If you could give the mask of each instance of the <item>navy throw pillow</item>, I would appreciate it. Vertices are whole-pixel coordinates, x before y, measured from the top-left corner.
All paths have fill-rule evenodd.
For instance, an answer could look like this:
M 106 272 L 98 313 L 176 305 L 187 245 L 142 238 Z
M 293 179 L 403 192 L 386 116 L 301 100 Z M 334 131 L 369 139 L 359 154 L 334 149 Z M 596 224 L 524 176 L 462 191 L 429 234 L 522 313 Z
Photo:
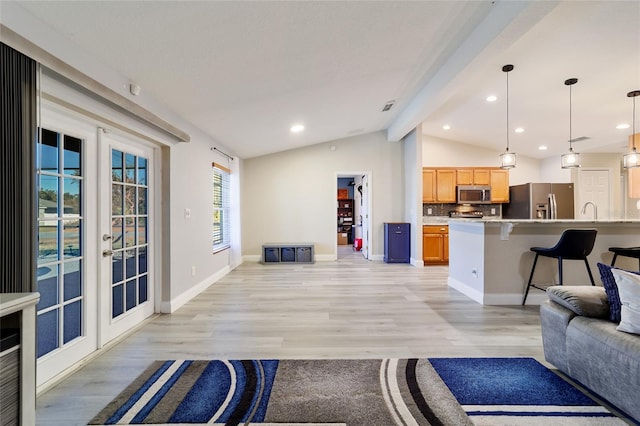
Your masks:
M 597 263 L 602 283 L 606 293 L 609 304 L 610 311 L 610 315 L 609 319 L 614 322 L 619 323 L 621 320 L 621 306 L 622 306 L 616 282 L 611 271 L 612 267 L 609 265 Z M 640 275 L 638 272 L 628 271 L 639 275 Z

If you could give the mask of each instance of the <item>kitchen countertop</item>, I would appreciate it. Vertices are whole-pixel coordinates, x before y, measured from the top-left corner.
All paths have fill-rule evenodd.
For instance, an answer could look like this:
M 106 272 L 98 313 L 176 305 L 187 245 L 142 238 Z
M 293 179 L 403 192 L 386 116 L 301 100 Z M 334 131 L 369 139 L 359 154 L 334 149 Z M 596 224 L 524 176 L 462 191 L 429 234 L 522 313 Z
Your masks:
M 566 219 L 507 219 L 488 216 L 481 218 L 453 218 L 446 216 L 435 216 L 431 217 L 423 217 L 423 225 L 440 225 L 445 224 L 451 221 L 460 222 L 499 224 L 505 223 L 522 224 L 529 224 L 538 223 L 542 224 L 563 223 L 583 223 L 605 224 L 628 223 L 636 223 L 640 224 L 640 219 L 612 219 L 600 220 L 586 219 L 587 220 Z
M 571 223 L 578 223 L 582 224 L 586 223 L 601 224 L 637 223 L 640 224 L 640 220 L 636 219 L 615 219 L 597 220 L 589 219 L 585 220 L 567 219 L 507 219 L 485 218 L 480 219 L 472 218 L 456 218 L 454 219 L 450 219 L 459 222 L 486 223 L 495 223 L 499 224 L 506 223 L 512 223 L 516 224 L 520 223 L 525 224 L 534 224 L 532 223 L 547 224 L 560 223 L 564 224 Z
M 437 225 L 435 226 L 446 224 L 450 221 L 454 220 L 457 221 L 464 220 L 477 221 L 500 220 L 494 216 L 486 216 L 483 218 L 454 218 L 447 216 L 423 216 L 423 225 Z

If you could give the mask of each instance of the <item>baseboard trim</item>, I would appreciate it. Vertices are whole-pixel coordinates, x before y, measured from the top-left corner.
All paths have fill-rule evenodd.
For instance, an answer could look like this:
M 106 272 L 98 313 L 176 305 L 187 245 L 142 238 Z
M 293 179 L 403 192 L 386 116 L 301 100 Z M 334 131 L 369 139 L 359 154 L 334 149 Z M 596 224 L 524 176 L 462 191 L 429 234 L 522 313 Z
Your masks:
M 484 297 L 483 293 L 449 276 L 447 282 L 448 282 L 448 286 L 460 292 L 464 295 L 468 297 L 478 303 L 483 304 Z
M 418 259 L 412 258 L 410 260 L 411 265 L 415 266 L 416 267 L 424 267 L 424 262 L 422 259 Z
M 328 254 L 314 254 L 314 261 L 321 262 L 330 261 L 334 261 L 337 259 L 336 255 Z M 257 263 L 261 262 L 262 259 L 260 255 L 243 255 L 242 260 L 248 262 L 252 262 Z M 274 262 L 268 264 L 275 264 L 297 265 L 310 264 L 307 262 Z
M 511 306 L 521 305 L 525 293 L 494 293 L 484 294 L 478 290 L 474 289 L 463 283 L 448 276 L 448 286 L 462 293 L 466 296 L 479 303 L 484 305 Z M 537 291 L 534 289 L 529 292 L 526 305 L 539 305 L 545 302 L 547 299 L 546 293 Z
M 315 260 L 320 262 L 333 261 L 337 260 L 337 256 L 332 254 L 316 254 L 315 256 Z
M 182 306 L 220 279 L 230 272 L 231 268 L 228 266 L 225 267 L 189 289 L 168 302 L 162 302 L 160 309 L 161 313 L 173 313 Z

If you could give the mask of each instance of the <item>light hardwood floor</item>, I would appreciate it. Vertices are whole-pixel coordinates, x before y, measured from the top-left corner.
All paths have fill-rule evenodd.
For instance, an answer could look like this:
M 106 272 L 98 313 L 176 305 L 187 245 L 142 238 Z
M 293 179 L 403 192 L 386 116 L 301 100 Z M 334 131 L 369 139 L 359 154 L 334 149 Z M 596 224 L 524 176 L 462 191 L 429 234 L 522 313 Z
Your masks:
M 266 265 L 246 262 L 171 315 L 159 315 L 130 336 L 92 360 L 84 367 L 37 398 L 37 422 L 42 425 L 70 425 L 85 424 L 125 387 L 154 359 L 266 359 L 351 358 L 472 357 L 529 356 L 543 362 L 538 307 L 493 307 L 480 305 L 446 286 L 448 267 L 436 266 L 423 268 L 365 260 L 349 247 L 340 247 L 339 261 L 303 265 Z

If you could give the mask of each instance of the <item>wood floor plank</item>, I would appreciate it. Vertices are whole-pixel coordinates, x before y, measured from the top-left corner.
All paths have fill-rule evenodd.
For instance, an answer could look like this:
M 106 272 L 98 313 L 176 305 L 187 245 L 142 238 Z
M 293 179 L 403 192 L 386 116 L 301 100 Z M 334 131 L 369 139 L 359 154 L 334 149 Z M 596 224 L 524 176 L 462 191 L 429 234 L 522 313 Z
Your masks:
M 86 366 L 37 398 L 37 422 L 41 425 L 84 425 L 155 359 L 278 359 L 474 357 L 495 356 L 531 356 L 543 362 L 538 308 L 534 306 L 482 306 L 447 286 L 447 266 L 437 266 L 424 268 L 365 260 L 349 247 L 341 247 L 339 261 L 300 265 L 266 265 L 246 262 L 171 315 L 158 316 L 129 337 L 91 361 Z

